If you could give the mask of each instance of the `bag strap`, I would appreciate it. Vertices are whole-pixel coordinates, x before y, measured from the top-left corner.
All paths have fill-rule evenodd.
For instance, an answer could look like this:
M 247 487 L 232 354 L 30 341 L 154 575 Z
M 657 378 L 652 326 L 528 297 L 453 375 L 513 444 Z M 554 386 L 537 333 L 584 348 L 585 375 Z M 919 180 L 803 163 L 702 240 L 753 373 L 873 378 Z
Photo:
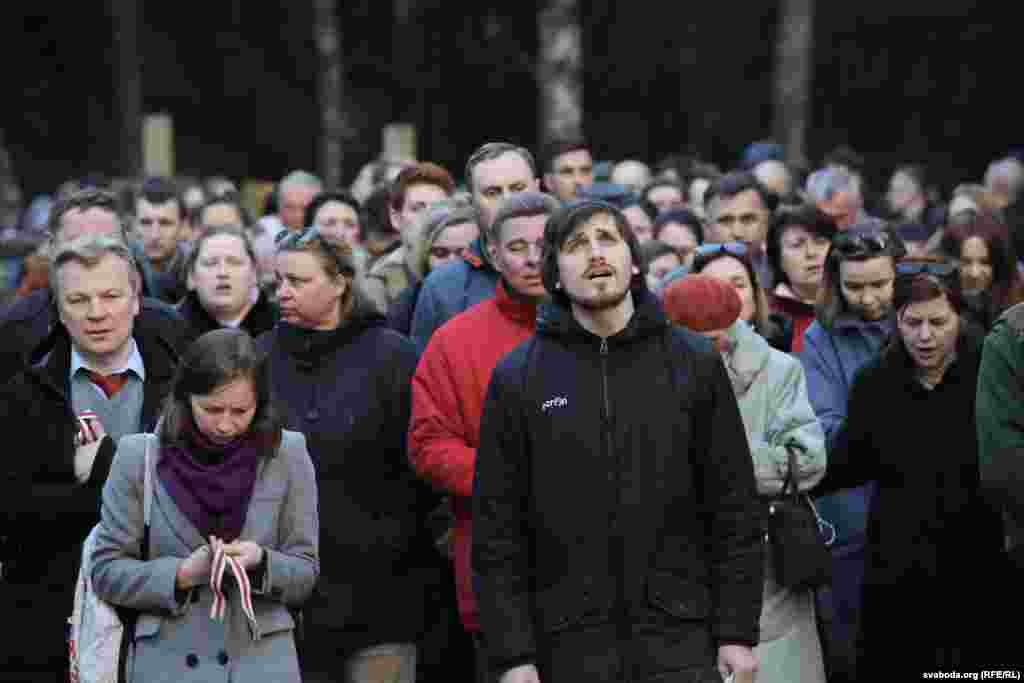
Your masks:
M 797 466 L 797 462 L 796 449 L 792 443 L 786 443 L 786 447 L 788 458 L 788 467 L 787 474 L 782 487 L 781 496 L 785 497 L 788 495 L 794 498 L 798 497 L 798 487 L 795 478 L 795 473 Z M 791 487 L 791 491 L 787 492 Z
M 144 466 L 144 523 L 143 536 L 140 548 L 141 560 L 149 560 L 149 548 L 150 526 L 154 484 L 153 477 L 154 457 L 152 453 L 152 447 L 158 439 L 157 434 L 146 434 L 146 440 Z

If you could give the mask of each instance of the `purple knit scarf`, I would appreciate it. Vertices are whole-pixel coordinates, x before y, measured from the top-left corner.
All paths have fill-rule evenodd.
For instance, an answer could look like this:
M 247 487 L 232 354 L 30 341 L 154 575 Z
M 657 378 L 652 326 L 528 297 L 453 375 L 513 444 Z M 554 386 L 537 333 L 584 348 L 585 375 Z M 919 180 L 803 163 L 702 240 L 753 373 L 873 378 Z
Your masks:
M 260 451 L 261 436 L 251 432 L 225 445 L 214 444 L 197 429 L 194 424 L 190 424 L 187 441 L 193 445 L 190 451 L 174 446 L 163 446 L 157 469 L 159 478 L 178 507 L 195 526 L 205 540 L 212 534 L 227 542 L 236 541 L 242 530 L 255 483 Z

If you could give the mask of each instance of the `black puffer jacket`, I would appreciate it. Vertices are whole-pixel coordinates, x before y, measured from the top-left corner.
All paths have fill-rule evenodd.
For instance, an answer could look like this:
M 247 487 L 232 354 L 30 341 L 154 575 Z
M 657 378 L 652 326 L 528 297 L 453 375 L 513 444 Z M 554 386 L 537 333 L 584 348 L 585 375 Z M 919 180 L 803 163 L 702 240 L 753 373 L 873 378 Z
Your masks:
M 418 355 L 410 340 L 387 328 L 383 316 L 361 313 L 334 331 L 312 331 L 281 323 L 257 341 L 260 348 L 270 353 L 273 388 L 288 429 L 304 432 L 317 473 L 320 505 L 320 554 L 322 570 L 317 592 L 310 605 L 310 628 L 327 627 L 360 633 L 365 645 L 413 641 L 422 628 L 423 583 L 419 570 L 418 537 L 426 511 L 428 489 L 416 479 L 406 457 L 406 442 L 411 406 L 411 379 Z
M 742 420 L 721 360 L 706 341 L 669 324 L 644 286 L 633 288 L 637 309 L 626 329 L 604 340 L 583 329 L 566 308 L 547 303 L 540 308 L 537 334 L 504 358 L 492 375 L 482 421 L 475 482 L 473 555 L 483 629 L 496 671 L 529 661 L 538 662 L 542 681 L 548 671 L 562 672 L 564 680 L 580 680 L 598 669 L 586 660 L 613 652 L 619 673 L 606 680 L 633 680 L 653 672 L 713 665 L 710 642 L 756 644 L 762 592 L 761 511 Z M 643 646 L 653 624 L 674 631 L 687 625 L 700 632 L 683 647 Z M 586 626 L 598 641 L 566 637 Z

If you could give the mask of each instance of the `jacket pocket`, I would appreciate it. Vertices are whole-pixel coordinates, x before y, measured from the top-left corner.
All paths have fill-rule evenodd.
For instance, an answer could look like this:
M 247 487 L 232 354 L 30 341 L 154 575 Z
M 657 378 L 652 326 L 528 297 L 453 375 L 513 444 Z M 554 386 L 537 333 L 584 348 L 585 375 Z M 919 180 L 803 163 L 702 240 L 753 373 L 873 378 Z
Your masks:
M 134 635 L 135 640 L 152 637 L 158 634 L 161 625 L 162 617 L 160 616 L 148 613 L 140 613 L 136 621 Z
M 685 620 L 704 620 L 709 616 L 711 604 L 710 593 L 705 585 L 678 577 L 670 573 L 658 571 L 651 574 L 648 579 L 647 596 L 652 605 L 674 617 Z
M 293 630 L 295 626 L 294 620 L 287 609 L 279 605 L 275 605 L 272 609 L 257 614 L 257 621 L 259 625 L 260 631 L 263 636 L 286 630 Z
M 612 604 L 611 593 L 597 590 L 589 580 L 585 578 L 581 581 L 576 580 L 558 585 L 537 593 L 536 608 L 540 628 L 547 633 L 553 633 L 565 630 L 575 626 L 603 623 L 609 620 Z

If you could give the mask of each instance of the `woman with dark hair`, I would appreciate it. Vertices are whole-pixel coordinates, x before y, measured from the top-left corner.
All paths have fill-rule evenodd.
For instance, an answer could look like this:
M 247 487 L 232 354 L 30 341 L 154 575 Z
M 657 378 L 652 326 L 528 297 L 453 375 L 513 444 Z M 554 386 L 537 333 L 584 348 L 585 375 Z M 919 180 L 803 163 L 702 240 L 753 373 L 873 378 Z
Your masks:
M 316 226 L 326 240 L 336 243 L 346 241 L 352 250 L 357 269 L 363 273 L 370 255 L 362 245 L 362 231 L 360 218 L 361 206 L 353 196 L 343 191 L 324 191 L 315 196 L 305 210 L 303 226 Z
M 646 267 L 646 278 L 648 289 L 652 292 L 658 291 L 663 285 L 662 280 L 669 273 L 679 268 L 683 265 L 678 252 L 672 246 L 657 240 L 650 240 L 640 244 L 640 255 Z
M 860 369 L 850 392 L 847 418 L 829 454 L 828 470 L 819 490 L 834 490 L 875 481 L 877 488 L 868 510 L 868 550 L 862 599 L 860 680 L 900 680 L 928 669 L 947 670 L 984 668 L 1008 654 L 995 647 L 988 624 L 997 589 L 1002 591 L 1002 522 L 997 512 L 985 502 L 980 492 L 974 403 L 980 359 L 981 332 L 963 318 L 957 278 L 951 264 L 925 260 L 899 262 L 893 304 L 896 333 L 882 354 Z
M 746 244 L 739 242 L 709 243 L 696 248 L 691 273 L 704 273 L 730 282 L 736 289 L 743 304 L 740 319 L 747 323 L 773 347 L 785 352 L 790 352 L 792 340 L 792 329 L 790 321 L 780 314 L 772 313 L 766 295 L 759 282 Z
M 686 208 L 676 208 L 661 213 L 655 221 L 653 227 L 653 239 L 658 240 L 673 247 L 679 255 L 683 265 L 690 266 L 693 260 L 695 249 L 704 242 L 704 232 L 702 223 L 696 214 Z
M 805 332 L 803 350 L 798 355 L 805 368 L 811 403 L 826 435 L 827 445 L 831 450 L 840 427 L 846 419 L 849 388 L 858 369 L 877 356 L 889 337 L 892 327 L 890 316 L 896 261 L 905 255 L 905 248 L 893 231 L 883 224 L 857 224 L 835 236 L 826 258 L 824 278 L 816 309 L 816 319 Z M 859 486 L 817 498 L 818 512 L 836 528 L 832 546 L 833 578 L 831 588 L 818 591 L 818 609 L 825 624 L 823 634 L 830 681 L 857 680 L 855 648 L 866 537 L 867 509 L 872 490 L 870 486 Z
M 183 356 L 157 433 L 124 436 L 103 491 L 102 516 L 91 555 L 91 579 L 97 596 L 114 605 L 139 611 L 125 672 L 129 681 L 228 680 L 301 681 L 290 609 L 299 607 L 310 594 L 319 574 L 317 496 L 314 471 L 303 434 L 283 430 L 272 403 L 267 362 L 243 330 L 216 330 L 196 339 Z M 211 610 L 221 597 L 211 588 L 211 571 L 223 560 L 230 568 L 235 581 L 219 583 L 226 601 L 221 618 L 211 618 Z M 144 528 L 144 485 L 149 480 L 153 497 L 148 525 Z
M 792 321 L 793 331 L 791 350 L 795 353 L 803 350 L 803 335 L 815 318 L 815 305 L 823 278 L 825 258 L 837 228 L 831 219 L 811 204 L 795 206 L 782 206 L 776 211 L 768 231 L 766 245 L 768 267 L 772 275 L 772 292 L 769 298 L 772 309 L 786 316 Z
M 243 228 L 232 226 L 210 227 L 198 237 L 186 263 L 188 293 L 176 307 L 197 336 L 224 327 L 239 328 L 256 337 L 272 328 L 277 321 L 277 311 L 266 295 L 259 287 L 260 277 L 257 256 L 251 240 Z
M 345 681 L 414 680 L 416 668 L 416 641 L 423 628 L 424 583 L 418 542 L 431 543 L 419 534 L 429 501 L 406 459 L 406 443 L 411 404 L 411 381 L 418 355 L 411 341 L 391 329 L 357 288 L 356 273 L 348 243 L 324 240 L 315 227 L 286 235 L 278 244 L 275 274 L 281 322 L 258 340 L 260 348 L 268 353 L 275 394 L 280 399 L 286 426 L 306 434 L 317 473 L 323 529 L 321 552 L 326 570 L 306 611 L 310 628 L 320 634 L 331 647 L 304 652 L 304 667 Z M 375 678 L 366 672 L 377 670 L 393 678 Z
M 1024 280 L 1017 266 L 1017 257 L 1006 224 L 992 213 L 978 213 L 968 220 L 951 221 L 945 228 L 940 246 L 941 252 L 957 266 L 965 304 L 965 314 L 987 331 L 992 325 L 1007 308 L 1024 300 Z

